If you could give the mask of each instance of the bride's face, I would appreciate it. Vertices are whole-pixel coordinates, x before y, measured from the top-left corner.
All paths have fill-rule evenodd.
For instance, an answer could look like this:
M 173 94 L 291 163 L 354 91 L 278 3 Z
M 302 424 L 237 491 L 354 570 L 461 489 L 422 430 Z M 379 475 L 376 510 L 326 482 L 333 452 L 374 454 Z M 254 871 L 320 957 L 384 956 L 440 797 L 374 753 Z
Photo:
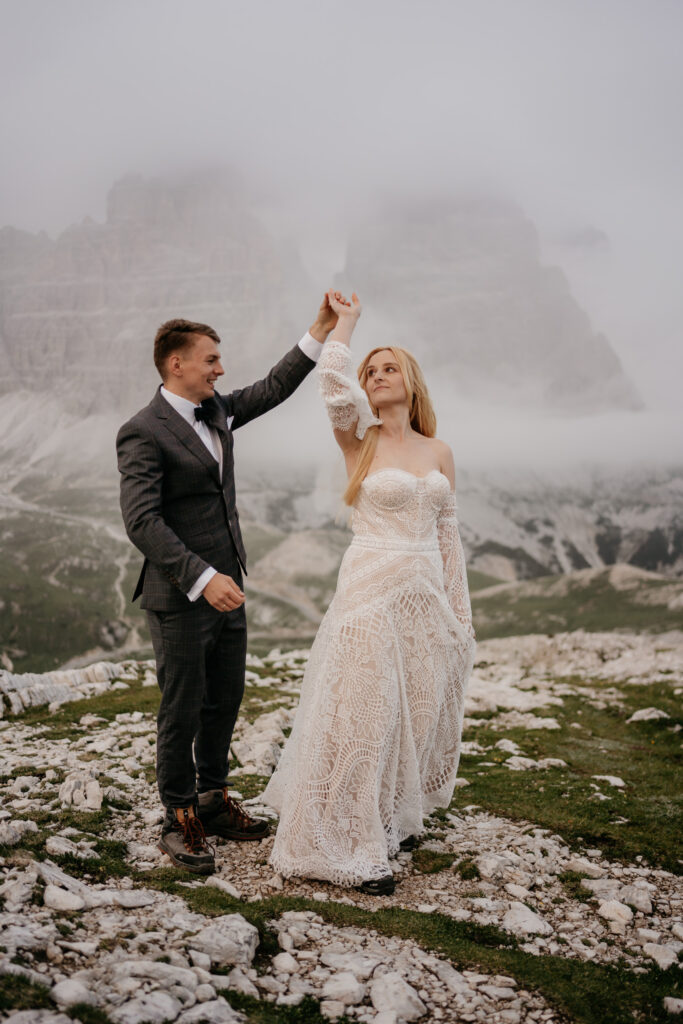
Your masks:
M 407 392 L 401 370 L 391 350 L 381 350 L 373 355 L 367 366 L 365 384 L 365 389 L 371 401 L 376 408 L 386 407 L 390 405 L 407 403 Z

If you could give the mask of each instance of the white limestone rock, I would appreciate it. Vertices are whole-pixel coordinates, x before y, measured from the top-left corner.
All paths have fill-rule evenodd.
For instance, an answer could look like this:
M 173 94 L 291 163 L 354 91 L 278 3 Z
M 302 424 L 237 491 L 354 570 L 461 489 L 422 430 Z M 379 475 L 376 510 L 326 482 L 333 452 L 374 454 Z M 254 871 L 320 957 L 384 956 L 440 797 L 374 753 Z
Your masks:
M 500 876 L 506 873 L 520 859 L 515 855 L 510 856 L 506 854 L 491 853 L 487 853 L 482 855 L 477 859 L 476 863 L 482 877 L 485 878 L 492 878 Z
M 126 1002 L 109 1012 L 110 1018 L 118 1024 L 161 1024 L 166 1021 L 174 1021 L 183 1009 L 180 1001 L 164 991 L 156 990 Z
M 538 768 L 538 762 L 531 758 L 520 756 L 512 756 L 504 762 L 505 767 L 515 771 L 521 771 L 532 770 Z
M 606 870 L 598 864 L 586 858 L 577 857 L 573 857 L 565 864 L 565 870 L 583 874 L 588 876 L 594 880 L 605 876 Z
M 322 994 L 324 999 L 338 1001 L 347 1006 L 356 1005 L 362 1002 L 366 992 L 366 986 L 358 980 L 351 971 L 342 971 L 329 978 L 323 986 Z
M 161 961 L 126 959 L 115 964 L 112 973 L 115 978 L 133 978 L 150 979 L 167 988 L 175 985 L 179 985 L 192 992 L 197 988 L 198 980 L 196 972 L 188 968 L 165 963 Z
M 613 921 L 625 925 L 629 924 L 633 918 L 633 912 L 631 908 L 622 903 L 617 900 L 608 900 L 601 903 L 597 911 L 598 915 L 609 921 Z
M 41 779 L 36 776 L 19 776 L 14 781 L 10 789 L 10 792 L 15 795 L 24 795 L 29 793 L 37 787 L 40 783 Z
M 80 982 L 72 978 L 68 978 L 58 983 L 51 989 L 50 996 L 61 1009 L 79 1003 L 85 1003 L 91 1005 L 97 1005 L 97 1000 L 95 995 L 92 990 Z
M 213 963 L 249 966 L 253 960 L 258 943 L 258 930 L 239 914 L 229 914 L 217 918 L 191 938 L 192 947 L 210 956 Z
M 240 1024 L 244 1019 L 243 1015 L 234 1010 L 224 998 L 220 997 L 213 1000 L 199 1003 L 181 1013 L 176 1024 L 199 1024 L 199 1022 L 209 1021 L 213 1024 Z
M 621 888 L 621 884 L 615 879 L 598 878 L 594 879 L 581 879 L 581 887 L 591 892 L 599 899 L 604 900 L 615 899 Z
M 59 789 L 59 799 L 63 807 L 72 806 L 82 811 L 96 811 L 101 809 L 103 796 L 100 784 L 89 772 L 75 772 L 68 775 Z
M 661 933 L 653 929 L 641 928 L 636 929 L 636 934 L 641 943 L 659 943 L 661 939 Z
M 510 1000 L 516 998 L 516 994 L 515 990 L 507 986 L 488 984 L 478 985 L 478 991 L 484 993 L 494 1000 Z
M 619 898 L 621 902 L 626 904 L 645 914 L 650 915 L 653 909 L 651 901 L 647 892 L 638 886 L 632 885 L 621 887 L 619 894 Z
M 395 1011 L 391 1010 L 388 1010 L 377 1013 L 373 1020 L 373 1024 L 397 1024 L 398 1020 L 398 1017 Z
M 503 928 L 518 934 L 547 936 L 553 934 L 553 929 L 552 925 L 521 902 L 514 901 L 510 909 L 505 915 L 502 922 Z
M 430 969 L 442 983 L 446 985 L 450 992 L 454 994 L 461 994 L 466 991 L 469 991 L 469 985 L 465 977 L 450 964 L 441 960 L 435 960 L 434 964 L 430 964 Z
M 273 957 L 272 964 L 274 971 L 278 974 L 289 974 L 298 973 L 300 969 L 298 962 L 290 953 L 284 951 Z
M 124 890 L 120 889 L 111 892 L 112 902 L 120 907 L 130 909 L 139 908 L 152 905 L 158 900 L 159 894 L 151 890 L 139 889 Z
M 378 1011 L 394 1011 L 399 1018 L 409 1022 L 417 1020 L 427 1012 L 427 1008 L 413 987 L 407 983 L 399 972 L 393 971 L 373 980 L 370 986 L 370 997 L 374 1008 Z
M 205 983 L 197 986 L 195 993 L 196 1000 L 199 1002 L 208 1002 L 216 1000 L 216 990 L 211 984 Z
M 226 880 L 216 875 L 212 875 L 207 878 L 204 884 L 209 887 L 214 887 L 236 899 L 241 899 L 241 893 L 236 887 Z
M 45 847 L 46 852 L 54 856 L 61 856 L 68 855 L 80 859 L 99 859 L 99 855 L 94 848 L 92 844 L 86 841 L 81 841 L 77 844 L 64 836 L 51 836 L 46 840 Z
M 43 897 L 44 905 L 54 910 L 71 912 L 83 910 L 86 904 L 82 897 L 75 893 L 58 887 L 52 884 L 48 884 L 45 889 Z
M 15 846 L 21 841 L 22 832 L 16 827 L 16 823 L 11 823 L 3 820 L 0 824 L 0 845 Z
M 0 896 L 5 900 L 5 909 L 10 912 L 17 910 L 31 900 L 34 887 L 38 877 L 38 872 L 34 866 L 30 865 L 26 870 L 18 873 L 13 877 L 8 877 L 0 887 Z
M 36 868 L 48 887 L 52 885 L 75 894 L 81 898 L 87 908 L 110 905 L 114 899 L 111 893 L 104 890 L 96 890 L 83 882 L 69 875 L 50 860 L 36 862 Z
M 212 979 L 214 984 L 217 989 L 227 988 L 255 998 L 259 996 L 258 989 L 240 967 L 235 967 L 225 976 L 217 976 Z
M 594 775 L 591 777 L 599 781 L 604 781 L 615 788 L 625 788 L 626 784 L 622 778 L 620 777 L 608 775 Z
M 48 1009 L 30 1009 L 16 1012 L 12 1014 L 4 1020 L 3 1024 L 72 1024 L 71 1018 L 60 1012 L 56 1012 Z
M 323 952 L 320 958 L 321 963 L 333 970 L 350 972 L 360 981 L 367 981 L 374 972 L 381 961 L 379 957 L 366 955 L 361 953 L 345 953 Z
M 678 961 L 677 952 L 669 946 L 664 944 L 646 943 L 643 947 L 643 952 L 657 963 L 662 970 L 665 970 Z
M 665 997 L 663 1001 L 664 1008 L 669 1014 L 680 1015 L 683 1011 L 683 999 L 672 997 Z
M 320 1003 L 320 1011 L 322 1015 L 329 1019 L 334 1020 L 342 1016 L 345 1012 L 346 1008 L 345 1004 L 340 1001 L 334 1000 L 322 1000 Z
M 641 721 L 648 721 L 660 719 L 668 719 L 670 716 L 662 710 L 655 707 L 646 707 L 638 710 L 627 719 L 627 724 L 629 723 Z

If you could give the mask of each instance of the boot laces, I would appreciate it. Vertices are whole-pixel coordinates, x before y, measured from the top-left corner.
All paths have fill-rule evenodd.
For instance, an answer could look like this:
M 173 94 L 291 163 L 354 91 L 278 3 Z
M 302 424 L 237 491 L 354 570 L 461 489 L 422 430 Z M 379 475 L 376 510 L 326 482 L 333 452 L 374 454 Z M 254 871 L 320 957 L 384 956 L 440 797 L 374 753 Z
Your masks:
M 223 790 L 224 809 L 234 816 L 239 827 L 244 827 L 253 824 L 253 820 L 238 801 L 228 795 L 227 786 Z
M 206 839 L 204 828 L 199 818 L 185 811 L 183 822 L 178 824 L 179 830 L 183 831 L 183 842 L 189 853 L 200 853 L 212 850 Z

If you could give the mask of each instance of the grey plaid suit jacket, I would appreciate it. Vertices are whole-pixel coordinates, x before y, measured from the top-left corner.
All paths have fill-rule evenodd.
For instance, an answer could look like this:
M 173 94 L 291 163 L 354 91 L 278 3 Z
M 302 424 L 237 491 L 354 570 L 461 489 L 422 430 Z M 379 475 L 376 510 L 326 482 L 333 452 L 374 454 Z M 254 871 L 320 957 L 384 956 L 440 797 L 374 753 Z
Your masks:
M 264 379 L 226 396 L 216 395 L 201 404 L 210 412 L 209 424 L 219 432 L 223 451 L 223 473 L 221 482 L 219 466 L 193 428 L 177 413 L 158 391 L 151 403 L 122 426 L 117 437 L 121 509 L 127 535 L 146 558 L 132 600 L 142 594 L 141 607 L 158 611 L 175 611 L 191 606 L 186 595 L 208 566 L 232 576 L 240 565 L 246 574 L 246 557 L 237 513 L 233 463 L 233 431 L 281 403 L 294 392 L 315 364 L 297 345 L 278 362 Z

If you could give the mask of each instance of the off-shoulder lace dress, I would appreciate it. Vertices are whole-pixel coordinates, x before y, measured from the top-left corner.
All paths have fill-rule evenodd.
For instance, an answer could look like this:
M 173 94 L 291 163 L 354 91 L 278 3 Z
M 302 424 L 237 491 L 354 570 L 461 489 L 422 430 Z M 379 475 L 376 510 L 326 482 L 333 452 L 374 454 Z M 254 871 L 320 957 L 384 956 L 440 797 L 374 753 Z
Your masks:
M 455 499 L 446 476 L 435 470 L 420 478 L 401 469 L 383 469 L 365 478 L 352 513 L 353 538 L 341 564 L 336 591 L 311 650 L 293 730 L 263 797 L 281 815 L 270 862 L 284 876 L 296 875 L 350 885 L 385 876 L 401 840 L 423 830 L 423 818 L 438 806 L 447 806 L 452 798 L 459 759 L 465 687 L 472 667 L 475 646 L 464 561 L 458 528 Z M 334 426 L 349 430 L 357 420 L 360 433 L 375 421 L 364 392 L 352 381 L 348 347 L 328 341 L 320 362 L 320 383 Z

